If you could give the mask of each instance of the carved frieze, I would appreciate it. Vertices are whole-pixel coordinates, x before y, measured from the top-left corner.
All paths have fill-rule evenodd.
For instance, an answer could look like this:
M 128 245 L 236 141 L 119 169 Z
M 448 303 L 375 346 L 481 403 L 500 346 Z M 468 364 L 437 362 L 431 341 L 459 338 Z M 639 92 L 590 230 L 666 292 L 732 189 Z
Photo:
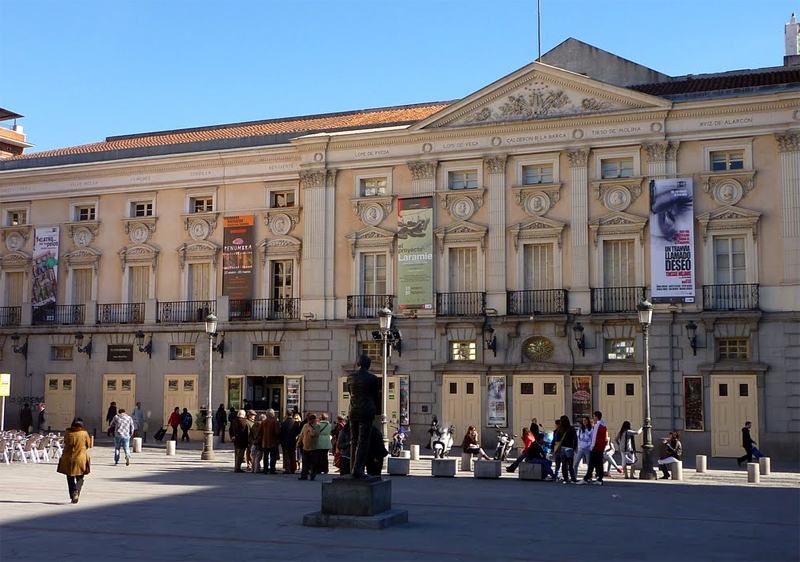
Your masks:
M 190 243 L 185 243 L 177 248 L 180 258 L 180 269 L 184 271 L 187 260 L 210 262 L 215 270 L 217 266 L 217 258 L 220 248 L 216 244 L 206 241 L 195 241 Z
M 720 172 L 700 174 L 701 184 L 704 192 L 708 194 L 721 206 L 735 205 L 755 187 L 754 181 L 755 171 L 730 171 L 728 172 Z
M 67 224 L 68 234 L 76 246 L 84 248 L 89 246 L 98 234 L 100 225 L 99 221 L 79 221 Z
M 408 166 L 413 180 L 423 180 L 427 179 L 431 180 L 435 178 L 438 162 L 434 160 L 428 160 L 426 161 L 416 161 L 408 162 Z
M 280 237 L 261 240 L 257 245 L 261 257 L 262 267 L 266 265 L 268 258 L 285 258 L 299 260 L 302 246 L 300 240 L 290 236 L 280 236 Z
M 142 244 L 129 247 L 124 247 L 118 252 L 121 262 L 122 271 L 124 272 L 127 266 L 132 264 L 141 265 L 146 265 L 152 267 L 154 272 L 157 266 L 157 259 L 160 251 L 154 246 L 147 244 Z
M 12 252 L 19 251 L 26 245 L 30 237 L 31 227 L 29 226 L 14 226 L 10 227 L 4 227 L 0 228 L 0 232 L 2 233 L 2 238 L 5 243 L 8 250 Z
M 0 269 L 8 271 L 30 271 L 32 264 L 32 256 L 31 256 L 24 252 L 18 251 L 11 251 L 11 252 L 0 257 Z
M 99 263 L 101 256 L 100 252 L 91 248 L 83 247 L 63 255 L 63 261 L 65 262 L 68 269 L 87 265 L 92 266 L 95 271 L 97 271 L 99 267 Z

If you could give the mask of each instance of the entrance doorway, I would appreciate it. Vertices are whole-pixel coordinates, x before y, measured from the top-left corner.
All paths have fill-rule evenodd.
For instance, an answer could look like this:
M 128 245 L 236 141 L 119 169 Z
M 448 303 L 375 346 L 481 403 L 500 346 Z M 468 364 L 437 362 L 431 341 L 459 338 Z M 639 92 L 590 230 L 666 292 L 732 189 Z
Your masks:
M 443 409 L 441 422 L 454 426 L 453 442 L 458 443 L 465 434 L 468 427 L 472 424 L 478 428 L 482 427 L 481 402 L 481 391 L 480 376 L 466 375 L 444 375 L 443 380 Z
M 70 425 L 75 416 L 75 389 L 76 375 L 46 375 L 47 385 L 45 391 L 44 400 L 46 405 L 48 416 L 48 426 L 54 430 L 62 431 Z
M 599 409 L 602 413 L 607 430 L 613 440 L 616 436 L 625 420 L 630 421 L 632 430 L 637 431 L 643 425 L 643 408 L 642 379 L 641 375 L 633 375 L 629 376 L 600 376 L 599 381 Z
M 536 418 L 543 429 L 550 430 L 553 426 L 553 421 L 559 418 L 565 411 L 563 376 L 515 376 L 513 394 L 513 424 L 512 433 L 521 437 L 517 443 L 521 443 L 522 428 L 530 427 L 532 418 Z
M 164 385 L 164 400 L 163 404 L 164 426 L 175 407 L 179 407 L 181 413 L 185 407 L 192 415 L 194 420 L 193 429 L 198 429 L 202 426 L 204 429 L 205 419 L 197 412 L 198 400 L 197 375 L 166 375 Z
M 237 410 L 247 407 L 261 413 L 271 408 L 275 410 L 277 418 L 281 420 L 287 411 L 293 411 L 302 412 L 303 403 L 302 396 L 302 376 L 296 375 L 237 375 L 226 377 L 225 396 L 225 403 L 229 409 L 233 408 Z
M 128 375 L 103 375 L 103 400 L 101 418 L 104 423 L 108 408 L 111 402 L 116 402 L 117 410 L 124 407 L 129 414 L 135 405 L 135 381 L 136 375 L 130 374 Z
M 758 420 L 756 375 L 712 375 L 711 380 L 712 392 L 711 409 L 712 457 L 738 457 L 744 454 L 744 450 L 742 446 L 741 430 L 746 421 L 751 421 L 752 425 L 750 433 L 754 441 L 758 442 Z

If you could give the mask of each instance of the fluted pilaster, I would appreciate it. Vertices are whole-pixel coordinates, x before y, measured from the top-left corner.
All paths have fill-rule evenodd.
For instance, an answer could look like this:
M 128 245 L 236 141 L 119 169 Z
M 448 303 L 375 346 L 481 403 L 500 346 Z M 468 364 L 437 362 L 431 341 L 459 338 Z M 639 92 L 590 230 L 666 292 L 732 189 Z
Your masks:
M 487 192 L 489 221 L 487 267 L 487 282 L 488 306 L 497 309 L 500 315 L 504 315 L 506 305 L 505 298 L 507 269 L 506 264 L 506 167 L 507 155 L 498 155 L 486 158 L 485 162 L 488 172 Z
M 783 133 L 776 133 L 775 136 L 778 146 L 781 170 L 782 228 L 784 259 L 784 284 L 800 284 L 800 133 L 793 131 L 788 131 Z
M 570 229 L 571 233 L 571 250 L 572 288 L 579 290 L 589 290 L 589 277 L 588 214 L 588 159 L 590 151 L 586 148 L 567 150 L 567 156 L 569 160 L 572 209 Z
M 408 165 L 412 175 L 412 187 L 414 195 L 422 195 L 432 193 L 436 190 L 435 181 L 438 162 L 434 160 L 427 160 L 425 161 L 417 161 L 409 162 Z
M 335 213 L 334 215 L 336 170 L 310 170 L 300 172 L 301 187 L 304 191 L 304 218 L 303 255 L 301 270 L 303 275 L 304 299 L 307 299 L 315 314 L 324 318 L 333 318 L 334 282 L 334 243 Z

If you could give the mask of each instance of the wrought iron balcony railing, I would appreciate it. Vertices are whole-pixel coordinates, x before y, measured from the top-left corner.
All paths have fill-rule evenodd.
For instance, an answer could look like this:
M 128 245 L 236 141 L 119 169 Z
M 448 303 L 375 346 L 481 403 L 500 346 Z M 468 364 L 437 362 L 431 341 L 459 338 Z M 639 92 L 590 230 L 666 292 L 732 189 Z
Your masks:
M 9 307 L 0 307 L 0 326 L 19 326 L 21 322 L 21 314 L 22 306 L 11 306 Z
M 645 299 L 645 287 L 639 286 L 637 287 L 617 287 L 595 288 L 591 289 L 592 308 L 592 312 L 597 313 L 637 313 L 637 305 Z
M 229 321 L 290 320 L 299 319 L 300 313 L 300 298 L 282 298 L 280 299 L 238 299 L 229 301 Z
M 347 295 L 347 318 L 374 318 L 378 317 L 378 311 L 384 308 L 394 309 L 394 295 Z
M 436 316 L 484 316 L 486 309 L 486 292 L 453 292 L 451 293 L 436 293 Z
M 740 310 L 759 310 L 759 284 L 729 284 L 727 285 L 703 285 L 703 309 L 707 311 Z
M 97 304 L 97 324 L 120 324 L 143 323 L 145 314 L 145 303 L 125 303 L 103 304 Z
M 38 307 L 33 307 L 32 314 L 32 325 L 79 325 L 84 323 L 85 313 L 85 305 L 62 305 L 51 304 Z
M 567 310 L 567 291 L 563 289 L 547 289 L 545 290 L 534 290 L 516 291 L 507 293 L 507 314 L 512 315 L 553 314 L 565 314 Z
M 157 321 L 163 323 L 178 323 L 203 322 L 208 314 L 216 314 L 216 300 L 201 300 L 199 301 L 185 301 L 163 302 L 158 302 L 158 316 Z

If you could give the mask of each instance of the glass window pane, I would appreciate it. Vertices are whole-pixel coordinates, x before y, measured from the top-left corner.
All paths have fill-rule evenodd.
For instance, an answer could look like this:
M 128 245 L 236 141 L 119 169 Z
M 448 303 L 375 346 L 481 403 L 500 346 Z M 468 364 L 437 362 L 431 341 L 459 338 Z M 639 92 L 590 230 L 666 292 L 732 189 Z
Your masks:
M 466 385 L 466 394 L 474 394 L 474 383 L 470 382 L 467 382 Z
M 450 383 L 449 384 L 449 393 L 452 394 L 457 394 L 457 383 L 453 382 L 452 382 Z
M 615 384 L 613 383 L 607 383 L 606 388 L 606 395 L 609 396 L 614 396 L 615 394 Z
M 533 383 L 521 383 L 520 386 L 520 394 L 525 395 L 533 395 L 534 393 L 534 387 Z
M 745 383 L 746 384 L 739 384 L 739 396 L 741 397 L 745 397 L 749 396 L 749 385 Z
M 728 395 L 728 388 L 727 384 L 723 383 L 720 383 L 718 387 L 719 392 L 718 393 L 720 397 L 727 397 Z

